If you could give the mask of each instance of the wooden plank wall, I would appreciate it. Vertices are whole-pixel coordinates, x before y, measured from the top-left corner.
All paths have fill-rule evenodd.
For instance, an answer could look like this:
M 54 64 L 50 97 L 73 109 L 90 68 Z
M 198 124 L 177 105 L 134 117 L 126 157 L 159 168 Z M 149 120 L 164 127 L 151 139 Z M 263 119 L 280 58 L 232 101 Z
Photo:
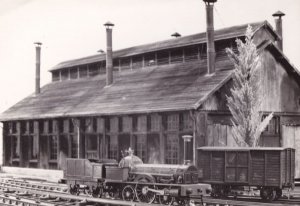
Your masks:
M 218 124 L 211 124 L 207 125 L 207 146 L 236 146 L 236 143 L 232 136 L 231 132 L 232 128 L 230 125 L 224 125 L 220 124 L 216 123 Z
M 300 126 L 284 125 L 283 124 L 282 129 L 283 147 L 290 147 L 295 148 L 295 178 L 300 178 Z

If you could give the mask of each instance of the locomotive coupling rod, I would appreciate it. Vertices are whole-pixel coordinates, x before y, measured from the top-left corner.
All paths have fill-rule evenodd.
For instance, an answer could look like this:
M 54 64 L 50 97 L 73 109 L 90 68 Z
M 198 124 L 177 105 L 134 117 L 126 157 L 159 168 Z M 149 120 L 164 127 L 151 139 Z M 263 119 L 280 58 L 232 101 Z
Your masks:
M 172 190 L 168 189 L 164 189 L 160 190 L 159 189 L 147 188 L 147 190 L 155 193 L 161 195 L 165 195 L 178 196 L 179 190 L 177 189 L 170 189 Z M 173 195 L 176 194 L 178 195 Z

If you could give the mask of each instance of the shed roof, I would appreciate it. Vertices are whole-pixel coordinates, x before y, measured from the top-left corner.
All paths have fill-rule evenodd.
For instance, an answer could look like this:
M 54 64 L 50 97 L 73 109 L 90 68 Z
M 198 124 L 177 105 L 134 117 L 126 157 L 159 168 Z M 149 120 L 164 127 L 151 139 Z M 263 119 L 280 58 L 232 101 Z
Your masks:
M 53 82 L 43 87 L 39 95 L 32 95 L 24 99 L 0 115 L 0 121 L 28 119 L 50 118 L 66 116 L 108 115 L 125 114 L 144 113 L 166 111 L 175 111 L 195 109 L 199 105 L 199 101 L 204 101 L 209 94 L 224 81 L 231 76 L 233 66 L 231 62 L 222 60 L 216 63 L 217 69 L 222 68 L 223 70 L 217 71 L 212 75 L 206 75 L 207 61 L 185 63 L 157 66 L 145 69 L 114 73 L 115 81 L 111 86 L 105 87 L 105 75 L 99 75 L 92 78 L 81 79 L 58 82 Z
M 128 48 L 114 51 L 114 58 L 120 58 L 130 56 L 138 55 L 138 54 L 151 52 L 159 50 L 169 49 L 186 46 L 198 44 L 206 42 L 206 32 L 202 32 L 204 33 L 199 33 L 178 38 L 147 44 L 142 45 Z M 51 71 L 58 70 L 59 69 L 88 64 L 105 60 L 105 54 L 99 54 L 76 59 L 65 61 L 58 64 L 49 70 Z M 233 38 L 237 38 L 245 35 L 246 28 L 250 24 L 241 25 L 220 29 L 215 31 L 215 41 Z M 262 21 L 260 22 L 250 23 L 254 32 L 255 32 L 264 27 L 268 29 L 276 38 L 280 38 L 277 33 L 273 30 L 272 26 L 266 21 Z

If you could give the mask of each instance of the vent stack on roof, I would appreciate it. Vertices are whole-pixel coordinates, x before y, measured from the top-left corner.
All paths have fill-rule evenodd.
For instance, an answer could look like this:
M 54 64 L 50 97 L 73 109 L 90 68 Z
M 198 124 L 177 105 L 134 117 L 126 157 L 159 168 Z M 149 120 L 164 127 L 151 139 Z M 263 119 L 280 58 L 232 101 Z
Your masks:
M 208 70 L 207 73 L 210 74 L 214 73 L 215 71 L 215 58 L 216 54 L 215 52 L 214 33 L 214 27 L 213 8 L 214 3 L 218 0 L 202 0 L 205 2 L 206 6 L 206 14 L 207 32 L 206 34 L 207 38 L 207 49 L 208 67 L 207 65 Z
M 278 39 L 276 43 L 277 47 L 282 51 L 283 51 L 283 42 L 282 27 L 282 16 L 286 16 L 285 15 L 283 12 L 279 11 L 278 11 L 271 16 L 275 17 L 276 31 L 278 35 L 279 35 L 281 39 Z M 276 18 L 277 17 L 279 18 Z
M 107 44 L 106 61 L 106 86 L 108 86 L 112 84 L 113 82 L 113 59 L 112 42 L 112 28 L 114 25 L 113 23 L 109 22 L 108 22 L 103 25 L 106 27 L 106 40 Z
M 35 43 L 36 53 L 36 69 L 35 86 L 35 93 L 37 96 L 40 92 L 40 70 L 41 60 L 40 62 L 41 56 L 41 47 L 42 43 L 40 42 L 35 42 L 34 45 Z

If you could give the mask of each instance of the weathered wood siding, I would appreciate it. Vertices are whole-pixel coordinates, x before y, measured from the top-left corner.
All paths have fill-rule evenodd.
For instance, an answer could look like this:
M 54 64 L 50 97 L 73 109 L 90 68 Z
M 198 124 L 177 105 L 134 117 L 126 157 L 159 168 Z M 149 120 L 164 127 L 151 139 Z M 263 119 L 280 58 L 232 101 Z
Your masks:
M 284 125 L 283 124 L 282 129 L 283 147 L 288 147 L 295 148 L 295 178 L 300 178 L 300 125 Z
M 217 110 L 221 111 L 228 110 L 227 104 L 227 100 L 226 96 L 230 96 L 230 88 L 232 88 L 233 81 L 231 80 L 224 85 L 212 95 L 201 105 L 201 109 L 206 110 L 210 110 L 217 111 Z
M 300 112 L 300 90 L 299 86 L 292 76 L 288 75 L 288 74 L 280 63 L 278 63 L 271 53 L 267 50 L 261 54 L 262 64 L 261 77 L 263 78 L 261 84 L 262 82 L 262 88 L 264 97 L 262 98 L 264 99 L 262 107 L 262 111 L 287 112 Z

